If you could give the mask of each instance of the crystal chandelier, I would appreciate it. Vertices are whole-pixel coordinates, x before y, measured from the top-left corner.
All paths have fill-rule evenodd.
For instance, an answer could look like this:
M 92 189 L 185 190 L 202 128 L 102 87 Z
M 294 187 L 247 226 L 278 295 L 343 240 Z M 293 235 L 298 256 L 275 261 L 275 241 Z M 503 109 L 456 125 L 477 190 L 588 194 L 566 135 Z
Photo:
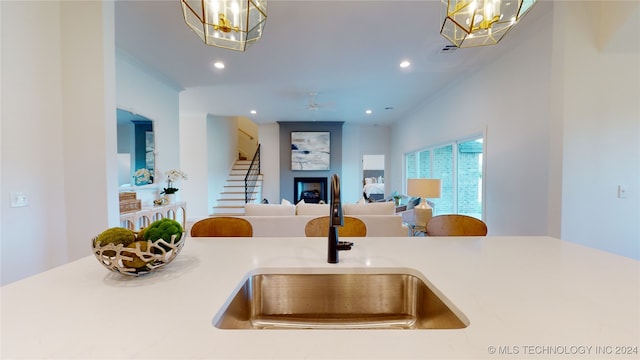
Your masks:
M 537 0 L 441 0 L 444 19 L 440 33 L 459 48 L 497 44 L 503 37 L 531 8 Z
M 247 47 L 261 38 L 267 17 L 267 0 L 181 0 L 183 15 L 186 23 L 206 44 L 234 50 L 245 51 Z

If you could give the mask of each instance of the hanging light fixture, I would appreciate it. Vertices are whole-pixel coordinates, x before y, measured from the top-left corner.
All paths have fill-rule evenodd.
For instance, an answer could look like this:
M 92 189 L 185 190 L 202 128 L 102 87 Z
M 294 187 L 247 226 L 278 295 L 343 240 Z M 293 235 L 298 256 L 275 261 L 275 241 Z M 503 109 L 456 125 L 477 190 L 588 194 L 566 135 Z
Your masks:
M 245 51 L 247 47 L 254 43 L 261 38 L 267 17 L 267 0 L 180 0 L 186 24 L 208 45 L 220 47 L 234 50 Z
M 441 0 L 444 19 L 441 30 L 441 34 L 459 48 L 497 44 L 503 37 L 531 8 L 537 0 Z

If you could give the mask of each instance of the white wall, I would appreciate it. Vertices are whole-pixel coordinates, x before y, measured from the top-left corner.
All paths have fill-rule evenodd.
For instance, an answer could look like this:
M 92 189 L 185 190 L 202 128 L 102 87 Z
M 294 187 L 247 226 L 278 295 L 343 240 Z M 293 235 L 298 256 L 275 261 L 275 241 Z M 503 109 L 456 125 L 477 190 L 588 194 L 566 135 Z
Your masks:
M 205 217 L 208 213 L 208 197 L 209 191 L 207 178 L 208 174 L 208 157 L 206 156 L 207 146 L 207 114 L 185 114 L 181 112 L 179 125 L 180 129 L 180 137 L 179 139 L 180 149 L 179 153 L 181 162 L 181 169 L 187 174 L 188 178 L 180 189 L 179 199 L 187 202 L 187 216 L 190 221 L 194 219 Z
M 385 166 L 385 159 L 384 155 L 369 154 L 365 154 L 362 159 L 363 163 L 362 168 L 363 166 L 363 170 L 384 170 Z
M 279 124 L 275 123 L 261 124 L 258 125 L 259 142 L 261 146 L 261 171 L 264 175 L 263 179 L 262 198 L 267 199 L 272 203 L 277 203 L 281 201 L 280 188 L 280 156 L 279 151 L 280 147 L 279 142 Z
M 629 2 L 609 2 L 606 8 L 598 2 L 570 3 L 556 3 L 556 13 L 554 17 L 555 37 L 559 43 L 558 52 L 555 56 L 559 70 L 558 75 L 563 83 L 561 94 L 563 133 L 562 238 L 574 242 L 635 258 L 640 259 L 640 58 L 639 52 L 640 4 L 629 10 Z M 598 21 L 603 14 L 609 12 L 632 22 L 635 32 L 619 32 L 618 23 L 602 23 Z M 617 197 L 617 185 L 625 185 L 628 189 L 627 198 L 621 199 Z M 608 40 L 618 43 L 627 43 L 626 47 L 606 46 Z M 600 26 L 595 33 L 589 28 L 595 24 Z M 603 34 L 610 34 L 610 38 L 602 39 Z
M 399 120 L 393 128 L 391 144 L 392 171 L 386 175 L 392 189 L 402 189 L 403 180 L 404 154 L 424 148 L 486 132 L 485 175 L 485 218 L 491 235 L 547 235 L 547 194 L 550 118 L 550 111 L 548 102 L 550 85 L 551 19 L 543 17 L 540 21 L 528 23 L 520 42 L 509 42 L 509 35 L 497 46 L 507 46 L 511 49 L 500 58 L 466 79 L 442 89 L 437 95 L 429 99 L 411 116 Z M 452 56 L 473 56 L 474 48 L 457 50 Z
M 182 169 L 188 176 L 188 180 L 184 180 L 179 192 L 179 199 L 187 202 L 187 220 L 195 221 L 209 216 L 212 212 L 220 193 L 223 189 L 228 175 L 237 156 L 237 120 L 234 118 L 213 116 L 205 113 L 197 113 L 181 108 L 180 117 L 180 160 Z M 187 92 L 182 92 L 180 96 L 181 102 L 191 95 Z
M 116 141 L 115 110 L 115 72 L 113 42 L 113 3 L 109 2 L 1 1 L 2 91 L 2 160 L 1 225 L 2 271 L 1 283 L 5 284 L 90 254 L 90 239 L 118 219 Z M 10 208 L 10 192 L 26 192 L 29 206 Z
M 206 155 L 208 159 L 208 172 L 207 176 L 209 193 L 208 199 L 207 216 L 213 212 L 213 206 L 217 205 L 217 201 L 220 197 L 220 193 L 224 190 L 227 178 L 235 162 L 238 158 L 238 119 L 235 117 L 222 117 L 209 115 L 207 121 L 207 131 L 208 135 L 207 140 Z M 204 217 L 199 212 L 197 216 Z
M 60 3 L 34 4 L 2 1 L 0 5 L 2 9 L 1 29 L 2 63 L 2 144 L 2 191 L 0 204 L 2 208 L 2 285 L 63 263 L 67 261 L 66 238 L 66 214 L 63 206 L 65 197 L 64 186 L 62 127 L 62 72 L 60 18 Z M 10 192 L 24 192 L 28 197 L 29 207 L 10 208 Z M 39 26 L 50 29 L 51 33 L 45 40 L 35 30 Z M 13 31 L 24 26 L 35 31 Z
M 115 62 L 114 2 L 72 2 L 62 1 L 61 6 L 62 55 L 63 131 L 65 181 L 64 179 L 68 250 L 69 260 L 75 260 L 91 253 L 87 248 L 90 239 L 105 229 L 119 224 L 117 149 Z M 84 177 L 87 171 L 93 172 L 90 176 Z

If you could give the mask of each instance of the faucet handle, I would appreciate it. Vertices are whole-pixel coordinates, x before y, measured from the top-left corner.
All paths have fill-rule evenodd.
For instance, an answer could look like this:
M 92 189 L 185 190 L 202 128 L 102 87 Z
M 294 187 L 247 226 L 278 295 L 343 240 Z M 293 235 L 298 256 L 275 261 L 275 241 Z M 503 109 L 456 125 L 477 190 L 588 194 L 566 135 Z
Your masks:
M 354 244 L 353 242 L 342 241 L 338 241 L 337 248 L 337 250 L 351 250 L 351 249 Z

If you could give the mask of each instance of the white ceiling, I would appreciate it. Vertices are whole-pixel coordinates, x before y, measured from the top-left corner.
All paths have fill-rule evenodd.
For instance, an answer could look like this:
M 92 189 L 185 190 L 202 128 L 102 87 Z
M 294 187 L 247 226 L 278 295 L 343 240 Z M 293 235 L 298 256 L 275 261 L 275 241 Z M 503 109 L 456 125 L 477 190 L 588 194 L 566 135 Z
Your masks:
M 496 58 L 518 41 L 518 37 L 536 18 L 549 13 L 551 3 L 539 2 L 531 11 L 498 45 L 458 50 L 442 54 L 441 49 L 449 43 L 439 34 L 441 5 L 439 1 L 361 1 L 300 1 L 269 0 L 268 17 L 263 38 L 245 52 L 240 52 L 207 46 L 184 24 L 179 0 L 142 1 L 118 0 L 116 4 L 116 46 L 123 56 L 130 57 L 171 85 L 191 92 L 198 103 L 189 105 L 194 110 L 222 116 L 246 116 L 258 123 L 281 121 L 343 121 L 351 123 L 384 125 L 389 124 L 411 112 L 434 92 L 461 76 L 469 76 L 482 69 L 483 64 Z M 323 106 L 318 110 L 308 110 L 311 92 L 317 93 L 315 101 Z M 227 65 L 224 70 L 213 69 L 214 61 L 222 61 Z M 412 62 L 410 69 L 400 69 L 399 63 L 406 59 Z M 372 109 L 374 114 L 366 115 L 365 109 Z M 256 116 L 249 113 L 253 109 L 257 111 Z

